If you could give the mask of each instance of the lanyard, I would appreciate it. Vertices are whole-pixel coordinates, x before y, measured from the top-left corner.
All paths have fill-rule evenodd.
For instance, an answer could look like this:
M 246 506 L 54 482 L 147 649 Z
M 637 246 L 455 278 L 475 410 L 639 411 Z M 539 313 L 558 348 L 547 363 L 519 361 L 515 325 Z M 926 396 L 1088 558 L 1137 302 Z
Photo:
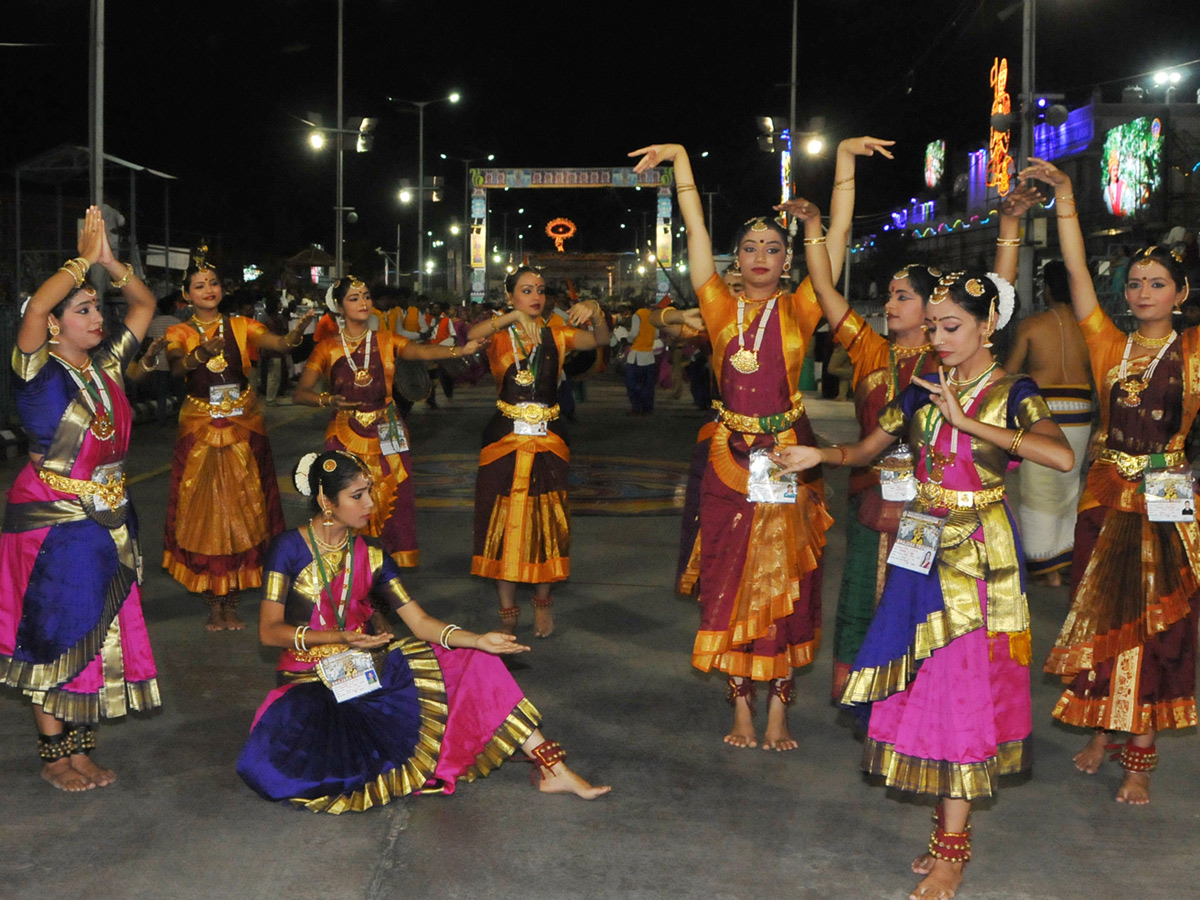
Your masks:
M 335 609 L 336 622 L 340 631 L 345 629 L 346 615 L 346 610 L 353 574 L 354 565 L 353 556 L 353 541 L 348 535 L 343 566 L 344 578 L 340 600 Z M 309 539 L 312 545 L 319 575 L 323 586 L 323 593 L 327 592 L 331 603 L 333 603 L 333 595 L 331 587 L 331 578 L 327 575 L 318 543 L 310 523 L 307 527 Z M 327 624 L 323 611 L 318 604 L 318 614 L 323 625 Z

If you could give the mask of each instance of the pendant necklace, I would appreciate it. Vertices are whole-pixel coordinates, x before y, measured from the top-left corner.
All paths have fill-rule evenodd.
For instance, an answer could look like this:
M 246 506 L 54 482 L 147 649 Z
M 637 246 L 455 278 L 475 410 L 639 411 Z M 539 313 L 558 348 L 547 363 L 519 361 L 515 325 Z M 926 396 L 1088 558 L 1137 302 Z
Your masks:
M 91 367 L 77 367 L 56 354 L 50 353 L 53 357 L 63 364 L 81 392 L 85 404 L 92 414 L 92 421 L 89 427 L 92 434 L 99 440 L 106 441 L 112 438 L 115 432 L 115 424 L 113 419 L 111 395 L 100 371 L 93 360 L 89 360 Z
M 217 319 L 203 322 L 194 314 L 192 320 L 200 334 L 202 344 L 209 339 L 205 331 L 208 326 L 217 323 L 217 329 L 214 337 L 224 337 L 224 317 L 219 315 Z M 226 370 L 228 364 L 222 352 L 211 357 L 205 364 L 209 371 L 218 374 Z
M 739 296 L 737 310 L 737 322 L 739 334 L 739 348 L 730 358 L 730 362 L 736 370 L 743 374 L 750 374 L 759 370 L 758 353 L 764 336 L 766 324 L 770 317 L 777 299 L 783 291 L 779 290 L 773 296 L 768 299 L 765 307 L 759 319 L 758 326 L 752 350 L 748 350 L 745 345 L 745 327 L 744 323 L 746 300 L 744 295 Z
M 517 385 L 527 387 L 535 383 L 537 371 L 537 359 L 540 349 L 540 344 L 534 348 L 532 352 L 527 352 L 519 333 L 514 325 L 509 325 L 510 335 L 514 350 L 514 358 L 519 347 L 521 358 L 515 360 L 517 371 L 514 379 Z M 523 360 L 526 367 L 520 366 Z
M 343 563 L 343 584 L 340 598 L 335 609 L 336 624 L 339 630 L 345 630 L 346 617 L 345 613 L 352 582 L 354 566 L 353 549 L 349 531 L 344 544 L 334 547 L 325 543 L 317 538 L 310 522 L 307 530 L 314 549 L 314 555 L 323 588 L 323 593 L 328 593 L 330 603 L 334 600 L 331 585 L 332 579 L 327 575 L 322 556 L 324 551 L 333 552 L 344 549 L 345 553 Z M 322 625 L 329 626 L 323 609 L 318 603 L 318 614 Z
M 1172 331 L 1171 335 L 1164 339 L 1157 354 L 1145 369 L 1140 378 L 1128 375 L 1128 365 L 1133 344 L 1142 342 L 1155 339 L 1143 339 L 1139 342 L 1135 338 L 1136 331 L 1128 336 L 1117 380 L 1118 385 L 1126 394 L 1117 401 L 1127 408 L 1137 408 L 1141 402 L 1141 394 L 1147 387 L 1157 365 L 1175 341 L 1177 333 Z
M 361 368 L 357 366 L 352 357 L 352 349 L 348 342 L 344 328 L 339 331 L 343 349 L 347 363 L 353 373 L 355 385 L 366 386 L 372 384 L 373 378 L 369 371 L 371 352 L 371 332 L 369 328 L 365 333 L 365 340 L 364 361 Z M 353 349 L 358 349 L 356 344 Z
M 958 439 L 960 432 L 957 427 L 951 426 L 951 448 L 948 455 L 936 449 L 935 445 L 942 425 L 945 420 L 940 410 L 934 407 L 926 421 L 925 436 L 925 445 L 927 450 L 929 473 L 931 480 L 938 484 L 942 483 L 945 467 L 953 464 L 957 456 Z M 965 393 L 958 396 L 960 407 L 965 412 L 988 386 L 988 378 L 999 365 L 994 361 L 985 371 L 975 378 L 956 383 L 951 377 L 955 370 L 947 375 L 947 387 L 953 391 L 956 384 L 965 387 Z

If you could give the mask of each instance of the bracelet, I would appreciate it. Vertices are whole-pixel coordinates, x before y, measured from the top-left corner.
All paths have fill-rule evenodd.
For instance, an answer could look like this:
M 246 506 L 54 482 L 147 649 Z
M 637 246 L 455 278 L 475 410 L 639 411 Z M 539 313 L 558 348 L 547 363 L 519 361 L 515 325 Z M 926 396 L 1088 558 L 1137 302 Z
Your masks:
M 1070 213 L 1057 213 L 1057 218 L 1059 219 L 1078 218 L 1078 212 L 1072 212 Z
M 143 356 L 140 362 L 140 364 L 145 372 L 149 373 L 155 371 L 157 366 L 157 355 L 154 359 L 153 363 L 147 363 L 148 356 Z
M 492 315 L 490 322 L 491 332 L 494 336 L 498 332 L 497 320 L 500 318 L 500 313 L 496 313 Z
M 323 392 L 318 395 L 318 406 L 325 407 L 329 405 L 332 395 L 328 392 Z
M 677 196 L 689 190 L 698 192 L 698 189 L 695 185 L 688 184 L 677 186 L 676 191 L 676 196 Z
M 808 246 L 818 245 L 826 243 L 826 237 L 821 237 L 819 238 L 803 238 L 803 245 Z
M 132 263 L 126 263 L 126 271 L 123 277 L 118 280 L 110 280 L 110 285 L 112 288 L 119 289 L 125 287 L 132 278 L 134 274 Z
M 1019 247 L 1021 244 L 1021 239 L 1017 238 L 1011 239 L 997 238 L 996 244 L 1002 247 Z
M 293 640 L 294 647 L 297 652 L 308 652 L 308 648 L 306 640 L 306 633 L 310 630 L 310 626 L 306 625 L 296 627 Z
M 58 271 L 65 271 L 74 279 L 76 289 L 80 288 L 86 280 L 90 265 L 86 259 L 82 257 L 67 260 Z
M 1056 201 L 1060 202 L 1067 201 L 1071 201 L 1073 202 L 1075 198 L 1073 194 L 1066 194 L 1062 196 L 1056 196 Z
M 290 348 L 294 349 L 300 346 L 303 340 L 303 335 L 299 334 L 295 335 L 296 339 L 294 344 L 290 339 L 293 335 L 290 333 L 284 336 L 284 343 Z
M 449 637 L 456 631 L 461 630 L 459 626 L 452 624 L 448 624 L 443 629 L 439 638 L 439 642 L 443 648 L 448 650 L 452 648 L 448 644 Z
M 851 183 L 855 181 L 855 176 L 850 176 L 850 177 L 843 179 L 835 181 L 833 185 L 835 188 L 845 184 Z
M 1008 450 L 1009 455 L 1016 456 L 1019 447 L 1026 433 L 1026 429 L 1022 428 L 1018 428 Z

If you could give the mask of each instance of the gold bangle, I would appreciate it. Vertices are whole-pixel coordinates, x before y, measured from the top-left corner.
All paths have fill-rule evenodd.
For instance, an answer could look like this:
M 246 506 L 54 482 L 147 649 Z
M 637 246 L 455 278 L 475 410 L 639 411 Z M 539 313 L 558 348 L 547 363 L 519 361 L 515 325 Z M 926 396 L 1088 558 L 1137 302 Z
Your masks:
M 803 238 L 803 245 L 807 246 L 825 244 L 827 239 L 824 236 L 819 238 Z
M 850 177 L 843 179 L 835 181 L 833 186 L 836 188 L 841 185 L 851 183 L 855 181 L 855 176 L 850 176 Z
M 323 392 L 318 395 L 318 405 L 321 407 L 326 407 L 330 405 L 331 395 L 329 392 Z
M 677 196 L 689 190 L 698 192 L 698 188 L 694 185 L 690 184 L 680 185 L 676 187 L 676 194 Z
M 1007 452 L 1011 455 L 1016 456 L 1019 447 L 1026 433 L 1026 429 L 1022 428 L 1018 428 Z
M 457 345 L 456 345 L 451 348 L 451 358 L 456 358 L 459 354 L 459 349 Z
M 123 277 L 118 280 L 110 280 L 110 286 L 116 289 L 120 289 L 126 286 L 132 278 L 134 274 L 132 263 L 126 263 L 126 271 Z
M 1056 196 L 1056 202 L 1071 201 L 1073 202 L 1075 198 L 1073 194 L 1067 194 L 1062 196 Z
M 292 335 L 290 332 L 284 336 L 284 341 L 287 346 L 293 349 L 299 347 L 303 340 L 303 334 L 295 334 L 296 340 L 294 344 L 290 339 Z
M 1010 239 L 998 238 L 996 241 L 997 245 L 1004 247 L 1019 247 L 1021 244 L 1021 238 Z
M 144 355 L 140 362 L 142 368 L 147 373 L 155 371 L 157 366 L 157 355 L 155 358 L 154 362 L 150 364 L 147 364 L 147 357 Z
M 491 317 L 490 324 L 491 328 L 491 332 L 494 336 L 494 334 L 498 333 L 497 321 L 500 317 L 500 313 L 496 313 Z
M 840 461 L 833 467 L 839 468 L 845 466 L 848 458 L 848 453 L 845 446 L 837 443 L 834 447 L 840 451 Z
M 1069 213 L 1057 213 L 1056 216 L 1059 219 L 1078 218 L 1078 212 L 1071 212 Z

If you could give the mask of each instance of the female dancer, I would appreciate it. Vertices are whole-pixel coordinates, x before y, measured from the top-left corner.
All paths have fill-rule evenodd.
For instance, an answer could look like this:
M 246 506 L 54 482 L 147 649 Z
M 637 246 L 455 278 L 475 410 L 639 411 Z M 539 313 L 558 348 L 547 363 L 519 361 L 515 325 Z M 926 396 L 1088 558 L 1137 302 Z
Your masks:
M 506 297 L 512 309 L 473 326 L 466 335 L 472 341 L 493 336 L 487 354 L 499 394 L 496 413 L 485 430 L 476 487 L 472 573 L 496 580 L 502 627 L 513 629 L 520 615 L 515 600 L 517 583 L 533 583 L 534 634 L 544 639 L 554 631 L 550 585 L 569 576 L 569 514 L 565 498 L 569 448 L 556 401 L 563 359 L 570 350 L 589 350 L 608 344 L 610 328 L 596 300 L 574 303 L 567 315 L 569 326 L 551 329 L 544 321 L 546 285 L 539 271 L 522 265 L 505 280 Z M 590 320 L 591 332 L 579 328 Z
M 793 668 L 810 664 L 819 642 L 821 557 L 829 518 L 819 473 L 805 473 L 793 502 L 755 502 L 748 516 L 749 466 L 774 447 L 815 443 L 797 386 L 807 345 L 821 314 L 807 282 L 794 294 L 785 294 L 780 282 L 791 266 L 787 232 L 779 223 L 759 217 L 745 224 L 735 245 L 745 290 L 735 298 L 715 272 L 711 245 L 687 153 L 679 144 L 646 146 L 628 155 L 640 157 L 634 171 L 673 161 L 678 201 L 688 234 L 689 270 L 707 332 L 713 340 L 713 367 L 723 400 L 713 405 L 721 419 L 712 436 L 701 488 L 700 513 L 701 552 L 699 582 L 701 622 L 693 652 L 693 665 L 705 673 L 715 667 L 729 676 L 728 698 L 734 707 L 734 724 L 724 741 L 738 747 L 758 746 L 753 717 L 754 681 L 771 682 L 763 749 L 790 750 L 798 747 L 787 726 L 787 707 L 794 695 Z M 853 203 L 838 197 L 831 226 L 837 246 L 843 246 Z
M 776 457 L 789 470 L 803 470 L 822 463 L 864 465 L 906 434 L 916 453 L 917 494 L 912 508 L 924 517 L 904 516 L 897 533 L 934 550 L 924 571 L 890 565 L 879 608 L 845 685 L 844 704 L 872 703 L 863 767 L 898 789 L 941 797 L 929 853 L 914 860 L 913 871 L 926 876 L 911 896 L 918 898 L 952 898 L 971 853 L 967 820 L 972 800 L 994 794 L 997 775 L 1025 770 L 1031 722 L 1029 621 L 1019 543 L 1004 497 L 1004 473 L 1023 459 L 1066 471 L 1074 455 L 1030 378 L 1005 375 L 990 355 L 990 337 L 1012 317 L 1013 289 L 994 275 L 958 272 L 942 276 L 927 305 L 930 339 L 940 363 L 937 376 L 917 377 L 884 408 L 876 428 L 857 444 L 827 448 L 794 447 L 777 450 Z M 807 261 L 817 295 L 834 291 L 816 212 L 809 210 Z M 922 541 L 921 534 L 940 533 L 940 540 Z
M 396 359 L 428 362 L 473 355 L 485 342 L 481 340 L 459 347 L 414 343 L 386 329 L 369 331 L 368 322 L 373 312 L 371 295 L 365 283 L 347 275 L 332 284 L 327 302 L 332 312 L 341 313 L 345 323 L 337 336 L 323 340 L 313 351 L 292 397 L 296 403 L 309 406 L 330 406 L 334 411 L 326 431 L 326 449 L 348 449 L 366 462 L 371 472 L 375 508 L 366 534 L 379 538 L 386 552 L 402 567 L 417 567 L 419 559 L 415 527 L 415 497 L 407 427 L 391 401 Z M 332 392 L 317 393 L 314 389 L 320 376 L 328 381 Z
M 834 289 L 816 296 L 838 342 L 848 351 L 853 367 L 852 385 L 861 440 L 877 427 L 881 410 L 909 385 L 912 376 L 930 374 L 937 370 L 937 359 L 925 332 L 925 306 L 942 272 L 936 267 L 912 262 L 896 272 L 889 283 L 885 313 L 890 340 L 877 333 Z M 900 515 L 915 488 L 911 454 L 905 445 L 900 452 L 889 454 L 851 472 L 846 533 L 847 556 L 839 595 L 835 624 L 832 699 L 837 702 L 883 591 L 887 557 L 894 543 Z M 1024 187 L 1012 190 L 1002 203 L 994 271 L 1011 284 L 1017 276 L 1020 218 L 1041 196 L 1034 188 Z M 891 154 L 861 138 L 841 142 L 835 175 L 835 191 L 854 190 L 856 156 L 871 156 L 876 148 L 889 159 Z M 778 208 L 803 217 L 808 201 L 797 198 Z M 832 260 L 835 281 L 840 260 Z
M 368 466 L 351 453 L 334 450 L 304 456 L 296 473 L 297 488 L 310 499 L 313 516 L 303 529 L 286 532 L 273 542 L 268 555 L 265 601 L 261 604 L 259 631 L 263 645 L 283 648 L 278 667 L 279 683 L 260 707 L 238 765 L 239 775 L 263 797 L 334 814 L 386 804 L 398 796 L 421 791 L 453 793 L 456 780 L 485 776 L 520 747 L 535 765 L 541 791 L 572 793 L 589 800 L 608 792 L 610 788 L 590 785 L 566 766 L 561 744 L 546 740 L 537 727 L 541 717 L 495 655 L 529 651 L 505 633 L 474 634 L 431 617 L 404 591 L 396 564 L 378 543 L 354 533 L 370 523 L 374 501 Z M 395 639 L 371 599 L 387 603 L 416 637 Z M 347 689 L 347 681 L 367 690 Z
M 218 309 L 224 294 L 218 272 L 206 258 L 207 248 L 202 246 L 184 275 L 182 293 L 195 309 L 190 320 L 167 329 L 168 355 L 175 376 L 186 378 L 187 398 L 180 412 L 178 437 L 174 453 L 164 541 L 163 567 L 191 592 L 201 592 L 209 609 L 208 631 L 239 630 L 245 627 L 236 612 L 242 589 L 260 586 L 262 559 L 270 539 L 284 528 L 276 478 L 261 402 L 249 383 L 250 367 L 248 348 L 251 341 L 261 350 L 283 354 L 298 346 L 313 313 L 306 314 L 286 337 L 272 334 L 260 323 L 239 315 L 223 316 Z
M 1068 272 L 1072 304 L 1087 343 L 1101 411 L 1099 456 L 1089 470 L 1076 524 L 1072 580 L 1073 604 L 1045 668 L 1068 684 L 1052 715 L 1068 724 L 1097 729 L 1094 737 L 1074 759 L 1077 769 L 1093 775 L 1103 762 L 1110 731 L 1131 733 L 1119 756 L 1125 774 L 1115 799 L 1132 804 L 1149 803 L 1149 775 L 1157 763 L 1156 735 L 1159 730 L 1196 727 L 1195 675 L 1200 559 L 1200 531 L 1194 521 L 1160 521 L 1148 514 L 1147 498 L 1166 472 L 1189 473 L 1184 444 L 1200 405 L 1200 331 L 1192 327 L 1178 335 L 1172 328 L 1172 316 L 1190 293 L 1184 269 L 1166 248 L 1150 247 L 1133 254 L 1124 293 L 1138 327 L 1129 336 L 1120 332 L 1097 304 L 1069 177 L 1048 162 L 1031 157 L 1032 164 L 1019 175 L 1049 183 L 1054 187 L 1060 243 Z
M 24 312 L 13 357 L 17 409 L 30 440 L 29 461 L 10 488 L 0 545 L 0 682 L 16 687 L 31 698 L 44 780 L 64 791 L 81 791 L 110 784 L 117 775 L 90 760 L 98 719 L 160 706 L 156 672 L 140 604 L 137 520 L 125 491 L 124 465 L 133 417 L 123 389 L 122 374 L 133 358 L 155 312 L 155 298 L 128 266 L 114 259 L 99 208 L 88 208 L 78 244 L 79 257 L 69 260 L 34 293 Z M 124 325 L 115 336 L 104 339 L 104 322 L 95 290 L 84 280 L 95 263 L 103 267 L 128 304 Z

